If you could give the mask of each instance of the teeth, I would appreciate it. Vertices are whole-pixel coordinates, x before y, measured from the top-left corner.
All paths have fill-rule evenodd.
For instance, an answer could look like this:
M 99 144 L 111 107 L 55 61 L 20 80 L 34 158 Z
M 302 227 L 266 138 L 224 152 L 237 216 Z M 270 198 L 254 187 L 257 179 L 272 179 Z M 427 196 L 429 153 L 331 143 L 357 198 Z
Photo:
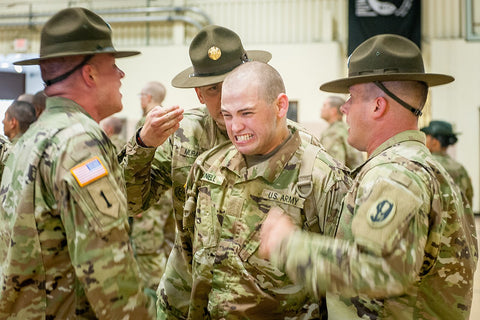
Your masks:
M 251 134 L 246 134 L 239 136 L 235 136 L 236 141 L 242 142 L 247 140 L 253 137 L 253 135 Z

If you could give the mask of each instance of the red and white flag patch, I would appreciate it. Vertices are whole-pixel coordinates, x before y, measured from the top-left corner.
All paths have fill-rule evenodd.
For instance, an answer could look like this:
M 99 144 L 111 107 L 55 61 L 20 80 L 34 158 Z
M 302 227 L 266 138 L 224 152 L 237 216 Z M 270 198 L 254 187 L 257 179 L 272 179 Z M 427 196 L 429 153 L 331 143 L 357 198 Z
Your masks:
M 77 181 L 81 187 L 82 187 L 107 175 L 108 173 L 105 167 L 101 161 L 98 157 L 93 157 L 71 169 L 70 171 Z

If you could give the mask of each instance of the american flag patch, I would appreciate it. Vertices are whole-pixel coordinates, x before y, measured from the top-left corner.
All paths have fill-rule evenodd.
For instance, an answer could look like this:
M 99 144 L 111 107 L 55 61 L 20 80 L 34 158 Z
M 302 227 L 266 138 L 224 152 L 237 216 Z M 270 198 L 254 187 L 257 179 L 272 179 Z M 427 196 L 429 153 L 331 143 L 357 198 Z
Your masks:
M 74 167 L 70 171 L 77 181 L 81 187 L 82 187 L 107 175 L 108 172 L 98 157 L 94 157 Z

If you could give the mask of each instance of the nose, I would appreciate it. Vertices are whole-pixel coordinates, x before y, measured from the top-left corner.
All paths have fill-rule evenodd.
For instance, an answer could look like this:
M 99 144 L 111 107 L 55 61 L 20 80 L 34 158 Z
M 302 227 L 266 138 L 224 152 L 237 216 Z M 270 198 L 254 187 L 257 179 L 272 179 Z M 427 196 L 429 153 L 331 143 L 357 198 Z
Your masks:
M 347 103 L 343 104 L 340 108 L 340 110 L 343 114 L 347 114 L 348 111 L 346 105 L 348 104 Z
M 244 127 L 243 123 L 241 119 L 241 117 L 232 116 L 231 123 L 231 128 L 232 132 L 240 132 Z
M 122 69 L 121 71 L 121 69 L 117 67 L 119 73 L 121 78 L 124 78 L 125 77 L 125 73 L 124 73 Z

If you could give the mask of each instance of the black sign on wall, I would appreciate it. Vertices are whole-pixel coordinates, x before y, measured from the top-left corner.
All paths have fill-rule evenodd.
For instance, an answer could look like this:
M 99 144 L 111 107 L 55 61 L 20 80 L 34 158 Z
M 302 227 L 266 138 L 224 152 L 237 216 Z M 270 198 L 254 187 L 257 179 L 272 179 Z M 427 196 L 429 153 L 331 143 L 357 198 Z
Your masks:
M 350 55 L 357 46 L 367 39 L 375 35 L 388 33 L 402 35 L 416 43 L 420 48 L 421 36 L 421 0 L 390 0 L 386 1 L 378 0 L 349 0 L 349 28 L 348 55 Z
M 8 99 L 8 100 L 17 98 L 21 94 L 25 93 L 25 74 L 21 73 L 5 72 L 0 72 L 0 99 Z

